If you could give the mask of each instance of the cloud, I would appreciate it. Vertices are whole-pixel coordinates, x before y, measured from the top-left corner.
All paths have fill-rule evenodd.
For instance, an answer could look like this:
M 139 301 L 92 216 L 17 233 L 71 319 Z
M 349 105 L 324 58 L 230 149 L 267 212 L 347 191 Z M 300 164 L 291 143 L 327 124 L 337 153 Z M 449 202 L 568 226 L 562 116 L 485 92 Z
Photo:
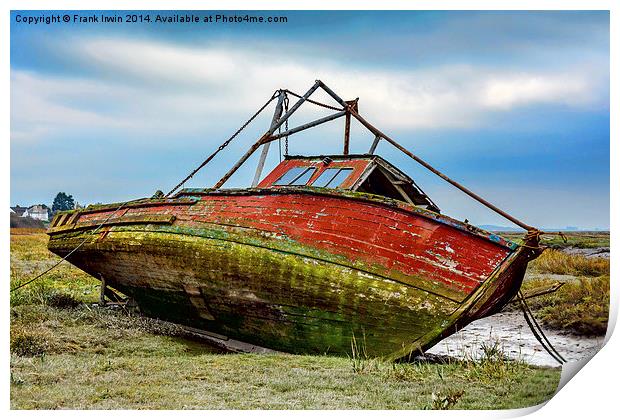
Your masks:
M 62 131 L 80 130 L 98 127 L 117 128 L 127 128 L 132 126 L 127 118 L 120 118 L 113 113 L 99 109 L 100 103 L 108 103 L 120 99 L 117 94 L 113 94 L 111 87 L 106 83 L 98 81 L 88 81 L 77 79 L 64 79 L 44 76 L 22 71 L 13 71 L 11 75 L 11 139 L 15 141 L 34 141 L 42 137 Z
M 538 103 L 553 103 L 577 106 L 594 103 L 596 99 L 596 94 L 588 79 L 585 75 L 570 75 L 562 74 L 553 76 L 546 76 L 526 74 L 522 75 L 517 74 L 498 78 L 492 77 L 486 82 L 480 98 L 483 105 L 493 109 L 510 109 L 517 106 Z
M 162 42 L 115 38 L 77 39 L 58 47 L 60 52 L 92 68 L 88 79 L 13 70 L 11 79 L 12 137 L 14 141 L 32 140 L 61 131 L 79 130 L 84 127 L 166 134 L 198 133 L 225 121 L 240 122 L 253 112 L 276 88 L 285 87 L 302 92 L 319 77 L 347 100 L 360 96 L 360 110 L 372 122 L 389 130 L 468 128 L 489 124 L 494 114 L 532 105 L 551 104 L 580 108 L 605 105 L 607 87 L 605 75 L 579 66 L 552 71 L 502 69 L 456 64 L 409 70 L 374 67 L 366 69 L 354 68 L 332 57 L 306 57 L 298 55 L 274 56 L 245 44 L 210 45 L 189 47 Z M 323 93 L 320 100 L 330 101 Z

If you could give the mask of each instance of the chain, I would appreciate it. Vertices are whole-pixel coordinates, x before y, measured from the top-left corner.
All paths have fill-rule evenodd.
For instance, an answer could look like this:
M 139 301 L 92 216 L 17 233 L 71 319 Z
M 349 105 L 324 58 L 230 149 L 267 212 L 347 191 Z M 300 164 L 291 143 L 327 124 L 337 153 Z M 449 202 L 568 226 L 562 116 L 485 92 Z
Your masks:
M 288 135 L 285 138 L 285 156 L 288 156 L 289 152 L 288 149 L 289 142 Z M 289 101 L 288 96 L 286 96 L 284 100 L 285 114 L 288 113 Z M 285 131 L 288 131 L 288 117 L 285 121 Z
M 333 110 L 338 111 L 342 111 L 342 109 L 334 106 L 329 105 L 316 101 L 307 98 L 305 101 L 324 108 Z M 294 96 L 301 99 L 303 97 L 302 96 L 298 94 L 287 89 L 286 88 L 285 92 Z
M 278 138 L 279 156 L 280 162 L 282 162 L 282 149 L 281 138 Z M 278 129 L 278 134 L 281 134 L 281 125 Z
M 194 170 L 184 179 L 165 195 L 165 197 L 169 197 L 172 193 L 182 186 L 190 179 L 201 169 L 208 163 L 220 152 L 227 147 L 230 142 L 253 121 L 274 99 L 279 95 L 280 91 L 275 91 L 271 98 L 252 116 L 233 134 L 230 138 L 220 145 L 216 151 L 214 152 Z

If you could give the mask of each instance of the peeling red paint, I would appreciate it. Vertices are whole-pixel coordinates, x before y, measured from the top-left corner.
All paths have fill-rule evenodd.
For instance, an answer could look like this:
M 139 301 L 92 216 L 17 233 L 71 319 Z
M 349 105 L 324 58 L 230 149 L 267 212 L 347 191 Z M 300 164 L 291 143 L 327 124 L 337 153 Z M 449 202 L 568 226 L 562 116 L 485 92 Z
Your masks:
M 204 195 L 200 202 L 192 206 L 176 206 L 172 204 L 127 209 L 125 215 L 130 216 L 138 214 L 173 214 L 176 218 L 175 224 L 190 223 L 224 225 L 253 230 L 264 235 L 275 235 L 334 254 L 345 256 L 351 260 L 361 262 L 380 269 L 383 275 L 390 276 L 390 272 L 395 271 L 407 276 L 418 276 L 430 282 L 439 282 L 464 298 L 477 288 L 509 254 L 510 250 L 497 244 L 443 224 L 397 208 L 391 208 L 361 201 L 343 200 L 336 197 L 301 194 Z M 81 215 L 79 222 L 99 220 L 110 213 L 92 213 Z M 119 216 L 126 210 L 118 212 Z

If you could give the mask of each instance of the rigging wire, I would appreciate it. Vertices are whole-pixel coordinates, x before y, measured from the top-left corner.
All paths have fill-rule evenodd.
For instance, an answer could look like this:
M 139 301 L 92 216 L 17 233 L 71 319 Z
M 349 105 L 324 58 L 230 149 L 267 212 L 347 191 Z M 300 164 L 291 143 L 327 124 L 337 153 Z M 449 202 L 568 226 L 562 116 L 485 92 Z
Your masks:
M 281 90 L 277 90 L 265 104 L 252 116 L 235 132 L 232 136 L 219 146 L 217 150 L 208 157 L 195 169 L 178 184 L 171 190 L 164 197 L 168 197 L 179 188 L 182 186 L 207 164 L 221 151 L 242 131 L 279 95 L 280 91 Z
M 10 292 L 13 292 L 31 283 L 40 278 L 44 275 L 51 271 L 58 266 L 76 251 L 83 246 L 90 237 L 86 236 L 80 244 L 79 244 L 54 265 L 39 274 L 33 278 L 11 289 Z M 98 226 L 90 233 L 91 235 L 95 233 L 102 227 L 111 219 L 113 215 L 126 205 L 129 201 L 124 202 L 117 208 Z

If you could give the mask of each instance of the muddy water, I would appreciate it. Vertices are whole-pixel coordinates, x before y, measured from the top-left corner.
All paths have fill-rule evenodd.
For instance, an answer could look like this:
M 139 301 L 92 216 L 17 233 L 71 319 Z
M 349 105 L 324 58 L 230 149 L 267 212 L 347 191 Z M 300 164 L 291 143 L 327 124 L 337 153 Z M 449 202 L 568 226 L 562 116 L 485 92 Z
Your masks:
M 556 367 L 560 365 L 540 345 L 528 327 L 520 310 L 501 313 L 473 322 L 462 330 L 437 344 L 427 352 L 434 355 L 461 358 L 473 357 L 479 358 L 481 354 L 482 345 L 491 346 L 496 342 L 506 356 L 515 360 L 520 360 L 532 365 Z M 604 337 L 590 338 L 564 334 L 545 328 L 545 333 L 551 343 L 566 360 L 574 361 L 593 356 L 603 344 Z

